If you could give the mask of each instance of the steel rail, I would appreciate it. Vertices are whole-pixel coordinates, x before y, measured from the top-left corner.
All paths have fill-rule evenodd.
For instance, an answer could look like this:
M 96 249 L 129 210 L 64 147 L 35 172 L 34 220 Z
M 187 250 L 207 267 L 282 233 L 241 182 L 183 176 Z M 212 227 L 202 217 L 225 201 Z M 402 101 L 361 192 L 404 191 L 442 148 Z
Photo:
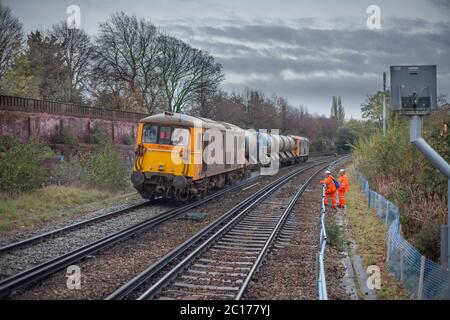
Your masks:
M 128 212 L 150 204 L 156 203 L 155 201 L 161 201 L 163 198 L 157 198 L 153 201 L 149 200 L 140 203 L 131 205 L 121 209 L 115 210 L 111 212 L 88 219 L 53 230 L 40 234 L 21 240 L 7 244 L 0 248 L 0 254 L 4 253 L 16 248 L 24 246 L 31 243 L 40 241 L 46 238 L 49 238 L 61 233 L 69 231 L 101 220 L 105 220 Z M 252 178 L 244 182 L 246 184 L 251 181 L 255 181 L 259 176 L 258 177 Z
M 104 248 L 129 238 L 137 234 L 171 219 L 185 212 L 219 197 L 229 192 L 240 188 L 260 179 L 263 176 L 257 176 L 237 185 L 218 191 L 199 200 L 165 212 L 122 230 L 74 250 L 66 254 L 57 257 L 14 275 L 7 278 L 0 282 L 0 297 L 6 296 L 13 291 L 43 278 L 58 271 L 67 266 L 99 251 Z
M 126 213 L 130 211 L 130 210 L 134 210 L 147 205 L 152 201 L 148 200 L 141 203 L 130 205 L 124 208 L 112 211 L 102 215 L 88 219 L 53 230 L 34 236 L 15 242 L 8 244 L 0 248 L 0 254 L 4 253 L 16 248 L 24 246 L 31 243 L 40 241 L 46 238 L 49 238 L 61 233 L 69 231 L 89 224 L 95 222 L 108 219 L 118 215 Z M 159 198 L 155 200 L 160 200 Z
M 281 183 L 288 177 L 294 176 L 311 168 L 327 162 L 328 161 L 322 161 L 322 162 L 297 170 L 279 178 L 267 186 L 258 191 L 229 210 L 195 235 L 188 239 L 135 277 L 105 298 L 107 300 L 116 300 L 123 299 L 131 293 L 137 288 L 177 258 L 178 258 L 199 241 L 204 238 L 216 228 L 224 223 L 238 212 L 248 206 L 258 198 L 279 185 Z
M 242 210 L 231 210 L 218 221 L 222 224 L 225 223 L 220 229 L 213 234 L 192 252 L 173 268 L 141 295 L 139 296 L 138 300 L 142 300 L 154 297 L 159 292 L 174 278 L 192 262 L 196 258 L 205 251 L 223 235 L 233 227 L 237 221 L 241 220 L 242 217 L 255 206 L 260 203 L 277 190 L 297 175 L 329 161 L 326 161 L 304 168 L 298 170 L 279 179 L 272 184 L 262 190 L 263 192 L 259 193 L 250 199 L 249 200 Z M 223 221 L 231 215 L 231 220 L 225 222 Z
M 242 297 L 249 284 L 251 279 L 256 272 L 259 266 L 263 259 L 266 255 L 274 240 L 284 224 L 287 218 L 291 213 L 299 198 L 303 195 L 305 191 L 309 186 L 313 178 L 322 172 L 323 168 L 321 168 L 310 176 L 310 177 L 298 190 L 283 213 L 261 251 L 244 281 L 237 295 L 236 296 L 235 300 L 240 300 Z

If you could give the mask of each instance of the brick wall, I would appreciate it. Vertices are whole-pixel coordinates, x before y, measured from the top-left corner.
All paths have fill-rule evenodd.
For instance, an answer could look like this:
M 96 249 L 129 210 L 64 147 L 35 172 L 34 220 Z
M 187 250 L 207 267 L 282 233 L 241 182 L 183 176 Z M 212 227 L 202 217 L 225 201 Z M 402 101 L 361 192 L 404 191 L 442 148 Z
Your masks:
M 31 138 L 38 138 L 44 142 L 50 143 L 53 137 L 61 125 L 69 129 L 78 140 L 79 143 L 88 143 L 90 133 L 97 124 L 101 125 L 107 133 L 111 140 L 116 144 L 123 144 L 125 139 L 131 135 L 136 136 L 137 128 L 137 122 L 130 120 L 115 120 L 99 119 L 87 117 L 80 117 L 67 115 L 53 114 L 42 112 L 28 112 L 4 110 L 0 110 L 0 135 L 11 135 L 23 140 Z

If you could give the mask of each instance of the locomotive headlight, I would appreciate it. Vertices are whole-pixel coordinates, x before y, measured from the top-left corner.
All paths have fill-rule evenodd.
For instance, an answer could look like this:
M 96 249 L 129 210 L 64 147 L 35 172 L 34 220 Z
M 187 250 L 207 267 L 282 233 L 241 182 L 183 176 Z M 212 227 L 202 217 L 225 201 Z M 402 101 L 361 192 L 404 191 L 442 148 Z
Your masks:
M 163 171 L 165 167 L 164 164 L 159 164 L 158 169 L 159 171 Z

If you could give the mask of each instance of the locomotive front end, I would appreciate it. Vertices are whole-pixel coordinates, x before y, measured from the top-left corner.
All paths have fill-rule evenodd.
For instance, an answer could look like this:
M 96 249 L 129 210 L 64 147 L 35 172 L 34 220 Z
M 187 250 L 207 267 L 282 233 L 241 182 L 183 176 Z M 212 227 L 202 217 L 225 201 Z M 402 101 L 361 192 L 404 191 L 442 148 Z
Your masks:
M 162 114 L 143 119 L 139 125 L 137 139 L 134 169 L 131 178 L 133 185 L 143 198 L 152 199 L 156 196 L 161 196 L 167 198 L 173 198 L 183 201 L 188 199 L 189 195 L 196 192 L 190 186 L 194 173 L 195 165 L 193 165 L 193 140 L 191 137 L 193 129 L 179 119 L 175 118 L 170 114 Z

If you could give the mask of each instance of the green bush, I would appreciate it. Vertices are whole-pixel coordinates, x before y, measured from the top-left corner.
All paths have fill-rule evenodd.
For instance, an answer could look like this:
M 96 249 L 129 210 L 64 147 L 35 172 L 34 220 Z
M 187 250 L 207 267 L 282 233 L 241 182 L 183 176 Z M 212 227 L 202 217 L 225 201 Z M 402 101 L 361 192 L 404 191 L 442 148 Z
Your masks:
M 77 145 L 78 141 L 77 137 L 73 134 L 69 128 L 64 126 L 59 126 L 57 133 L 53 136 L 52 141 L 52 143 L 57 144 Z
M 320 152 L 336 152 L 336 147 L 334 143 L 334 142 L 327 138 L 319 138 L 311 141 L 311 151 Z
M 126 145 L 131 145 L 135 144 L 135 138 L 133 136 L 129 135 L 128 135 L 123 138 L 123 143 Z
M 90 184 L 89 175 L 92 170 L 92 155 L 87 153 L 79 153 L 72 156 L 70 160 L 66 160 L 61 162 L 54 168 L 52 172 L 52 176 L 54 180 L 61 184 L 88 185 Z
M 327 243 L 336 249 L 340 251 L 344 251 L 345 240 L 340 226 L 334 221 L 334 217 L 332 216 L 331 215 L 330 219 L 326 220 L 326 223 Z
M 90 174 L 90 179 L 94 184 L 104 188 L 120 188 L 126 186 L 129 182 L 129 172 L 117 150 L 111 145 L 105 145 L 102 151 L 94 155 L 92 159 L 92 171 Z
M 416 248 L 425 255 L 433 259 L 438 259 L 440 255 L 440 250 L 438 250 L 440 245 L 440 224 L 426 224 L 413 236 L 413 243 Z
M 53 172 L 54 179 L 64 184 L 86 185 L 91 187 L 95 187 L 103 189 L 116 189 L 126 187 L 130 184 L 129 179 L 130 171 L 125 164 L 119 152 L 111 144 L 105 144 L 101 150 L 93 153 L 80 153 L 73 156 L 70 160 L 61 162 Z
M 13 195 L 18 193 L 35 189 L 41 186 L 47 180 L 47 175 L 39 162 L 42 158 L 54 155 L 50 148 L 37 141 L 32 140 L 25 142 L 21 142 L 14 137 L 0 137 L 0 191 Z
M 107 131 L 104 127 L 104 126 L 99 123 L 96 123 L 93 128 L 90 134 L 89 141 L 90 144 L 95 144 L 104 145 L 108 143 L 109 142 L 109 138 L 107 132 Z
M 447 182 L 446 178 L 409 142 L 409 120 L 394 118 L 385 136 L 381 131 L 367 138 L 361 138 L 354 147 L 353 158 L 356 166 L 369 181 L 370 186 L 397 205 L 401 211 L 402 230 L 409 240 L 416 245 L 420 251 L 430 257 L 435 257 L 439 255 L 439 225 L 446 222 Z M 443 130 L 443 122 L 449 122 L 449 117 L 445 110 L 426 118 L 424 122 L 423 138 L 446 160 L 450 162 L 450 135 Z

